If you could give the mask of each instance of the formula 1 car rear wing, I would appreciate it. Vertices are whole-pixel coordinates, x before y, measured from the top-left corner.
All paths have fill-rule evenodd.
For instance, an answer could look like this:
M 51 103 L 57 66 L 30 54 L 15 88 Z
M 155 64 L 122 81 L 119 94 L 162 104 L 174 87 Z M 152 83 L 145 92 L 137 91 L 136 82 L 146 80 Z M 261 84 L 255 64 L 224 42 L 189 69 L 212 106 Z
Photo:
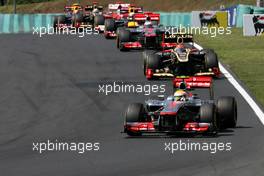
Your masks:
M 213 90 L 213 78 L 210 76 L 178 76 L 180 77 L 175 77 L 175 79 L 173 81 L 173 85 L 174 89 L 184 89 L 201 88 L 208 88 L 210 91 L 210 99 L 213 99 L 214 95 Z
M 134 20 L 141 22 L 145 22 L 147 17 L 150 17 L 150 20 L 153 21 L 157 21 L 159 24 L 160 18 L 160 14 L 150 12 L 146 12 L 144 13 L 140 14 L 142 13 L 136 14 L 134 16 Z
M 161 46 L 163 49 L 169 49 L 173 48 L 177 46 L 177 44 L 186 43 L 193 43 L 193 36 L 192 34 L 182 33 L 173 33 L 175 34 L 171 33 L 174 31 L 168 31 L 166 28 L 166 32 L 163 35 L 162 39 Z
M 88 5 L 83 9 L 86 11 L 92 11 L 94 8 L 94 6 L 92 5 Z M 97 8 L 100 12 L 101 11 L 103 10 L 103 6 L 97 6 Z
M 210 76 L 178 76 L 180 77 L 175 77 L 174 81 L 173 79 L 173 84 L 175 88 L 178 88 L 181 84 L 182 82 L 186 83 L 187 88 L 195 88 L 199 87 L 204 88 L 210 88 L 212 84 L 212 77 Z
M 186 43 L 193 42 L 193 36 L 192 34 L 184 33 L 172 33 L 168 31 L 167 30 L 164 34 L 164 40 L 162 41 L 169 43 Z
M 108 7 L 109 10 L 117 10 L 119 7 L 120 6 L 123 8 L 127 8 L 131 5 L 128 3 L 116 3 L 114 4 L 109 4 Z
M 64 8 L 64 12 L 67 13 L 68 12 L 72 12 L 73 11 L 73 7 L 71 6 L 65 6 Z

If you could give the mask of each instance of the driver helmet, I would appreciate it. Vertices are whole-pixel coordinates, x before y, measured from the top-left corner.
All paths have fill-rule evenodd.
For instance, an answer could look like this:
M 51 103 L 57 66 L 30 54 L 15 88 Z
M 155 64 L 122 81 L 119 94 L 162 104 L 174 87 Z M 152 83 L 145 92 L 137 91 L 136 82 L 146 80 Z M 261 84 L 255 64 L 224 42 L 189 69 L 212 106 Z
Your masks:
M 175 90 L 174 97 L 175 101 L 185 101 L 187 97 L 187 93 L 183 90 L 177 90 L 176 92 Z
M 145 24 L 144 22 L 144 26 L 149 27 L 151 28 L 152 26 L 152 22 L 150 17 L 148 16 L 146 19 Z
M 187 51 L 186 50 L 184 44 L 177 44 L 174 50 L 175 52 L 180 53 Z
M 75 14 L 79 12 L 79 8 L 78 7 L 74 7 L 73 12 L 73 14 Z

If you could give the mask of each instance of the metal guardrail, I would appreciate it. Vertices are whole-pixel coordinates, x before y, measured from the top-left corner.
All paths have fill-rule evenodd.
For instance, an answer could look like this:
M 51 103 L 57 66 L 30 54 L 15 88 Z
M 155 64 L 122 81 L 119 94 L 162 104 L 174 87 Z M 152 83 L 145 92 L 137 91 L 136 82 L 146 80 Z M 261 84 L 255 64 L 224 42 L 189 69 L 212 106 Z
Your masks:
M 52 26 L 54 16 L 60 14 L 0 14 L 0 33 L 28 33 L 33 31 L 33 27 L 43 27 Z M 239 5 L 231 9 L 225 9 L 230 10 L 229 14 L 229 26 L 243 27 L 243 15 L 246 14 L 252 13 L 256 14 L 260 14 L 264 13 L 264 8 L 243 5 Z M 183 26 L 191 26 L 192 22 L 192 13 L 179 13 L 173 12 L 171 13 L 159 12 L 161 16 L 160 17 L 161 24 L 168 26 L 179 26 L 180 24 Z M 230 16 L 232 14 L 232 19 Z
M 43 27 L 52 26 L 53 24 L 53 17 L 60 14 L 0 14 L 0 33 L 28 33 L 33 31 L 33 26 L 34 28 L 39 27 Z M 191 17 L 191 13 L 161 13 L 161 24 L 175 26 L 179 26 L 180 24 L 185 25 L 189 25 L 190 23 Z
M 0 33 L 27 33 L 32 32 L 34 26 L 35 27 L 39 27 L 51 25 L 52 26 L 53 21 L 53 17 L 58 14 L 0 14 Z

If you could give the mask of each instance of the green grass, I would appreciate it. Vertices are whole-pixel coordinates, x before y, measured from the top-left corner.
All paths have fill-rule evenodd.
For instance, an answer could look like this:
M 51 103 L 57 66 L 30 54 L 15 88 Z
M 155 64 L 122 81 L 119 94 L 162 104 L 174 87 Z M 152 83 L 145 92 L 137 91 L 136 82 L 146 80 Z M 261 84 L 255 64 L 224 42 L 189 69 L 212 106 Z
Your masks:
M 242 33 L 242 29 L 238 29 L 234 28 L 231 35 L 220 35 L 214 38 L 204 35 L 199 35 L 195 36 L 197 43 L 199 43 L 205 48 L 213 48 L 217 53 L 221 61 L 229 67 L 237 76 L 249 89 L 255 96 L 262 105 L 264 105 L 264 93 L 263 89 L 264 85 L 264 37 L 244 37 Z
M 202 10 L 219 9 L 220 5 L 224 5 L 226 7 L 238 4 L 242 4 L 255 5 L 257 0 L 122 0 L 122 2 L 126 2 L 138 5 L 143 7 L 148 10 L 155 11 L 166 11 L 189 12 L 195 10 Z M 63 12 L 63 7 L 70 3 L 78 2 L 78 0 L 52 0 L 50 3 L 50 2 L 45 2 L 26 4 L 17 5 L 17 13 L 52 13 Z M 12 4 L 8 6 L 0 7 L 0 13 L 12 13 L 13 9 Z M 113 3 L 119 0 L 95 0 L 100 4 L 106 7 L 109 3 Z M 80 0 L 81 5 L 91 4 L 94 1 L 88 0 Z M 34 0 L 39 1 L 41 0 Z

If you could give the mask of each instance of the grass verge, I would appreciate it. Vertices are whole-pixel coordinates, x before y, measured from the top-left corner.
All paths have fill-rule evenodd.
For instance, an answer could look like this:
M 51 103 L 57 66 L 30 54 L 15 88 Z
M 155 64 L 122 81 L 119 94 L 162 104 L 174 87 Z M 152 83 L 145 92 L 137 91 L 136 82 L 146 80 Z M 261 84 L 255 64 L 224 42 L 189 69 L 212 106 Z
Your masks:
M 237 76 L 249 89 L 255 96 L 260 103 L 264 106 L 264 93 L 263 89 L 264 85 L 264 37 L 244 37 L 242 33 L 242 29 L 232 28 L 232 35 L 224 35 L 213 38 L 209 36 L 201 35 L 195 35 L 196 42 L 200 44 L 205 48 L 213 48 L 217 53 L 221 61 L 229 67 Z

